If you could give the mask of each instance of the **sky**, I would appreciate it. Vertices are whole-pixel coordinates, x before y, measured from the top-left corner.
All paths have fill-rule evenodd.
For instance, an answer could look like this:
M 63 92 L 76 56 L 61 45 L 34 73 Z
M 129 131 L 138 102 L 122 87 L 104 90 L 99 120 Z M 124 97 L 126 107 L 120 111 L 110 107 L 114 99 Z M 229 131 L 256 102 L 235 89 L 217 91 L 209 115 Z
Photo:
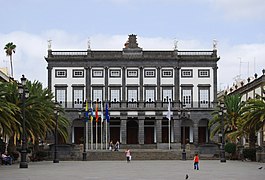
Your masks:
M 265 67 L 265 0 L 259 0 L 7 0 L 0 0 L 0 67 L 6 67 L 10 69 L 9 57 L 5 54 L 4 47 L 9 42 L 13 42 L 17 47 L 13 59 L 14 78 L 19 79 L 23 73 L 31 81 L 37 80 L 43 83 L 45 88 L 47 84 L 47 63 L 44 58 L 47 54 L 48 44 L 47 40 L 52 40 L 52 50 L 87 50 L 87 40 L 90 40 L 91 50 L 122 50 L 129 34 L 136 34 L 139 46 L 145 50 L 173 50 L 174 41 L 178 41 L 178 50 L 213 50 L 213 40 L 217 40 L 217 52 L 220 57 L 218 64 L 218 90 L 225 89 L 239 79 L 246 79 L 256 73 L 260 76 L 262 71 Z

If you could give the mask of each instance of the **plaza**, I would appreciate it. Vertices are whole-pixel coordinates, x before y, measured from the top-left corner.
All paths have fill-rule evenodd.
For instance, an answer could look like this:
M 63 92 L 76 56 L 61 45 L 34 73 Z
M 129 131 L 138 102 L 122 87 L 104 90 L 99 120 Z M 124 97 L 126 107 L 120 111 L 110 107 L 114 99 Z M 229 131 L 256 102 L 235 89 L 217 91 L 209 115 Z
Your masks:
M 124 158 L 124 161 L 60 161 L 60 163 L 52 163 L 52 161 L 30 162 L 28 169 L 20 169 L 18 164 L 14 164 L 10 166 L 0 166 L 0 179 L 5 180 L 72 180 L 76 179 L 80 180 L 105 179 L 121 180 L 126 179 L 137 179 L 142 180 L 153 179 L 165 179 L 169 180 L 174 179 L 185 179 L 188 173 L 188 179 L 205 180 L 246 180 L 251 179 L 260 180 L 264 179 L 265 173 L 265 164 L 256 162 L 228 161 L 226 163 L 222 163 L 218 160 L 201 160 L 199 165 L 201 170 L 193 170 L 193 161 L 189 160 L 185 161 L 176 160 L 166 161 L 159 161 L 155 160 L 151 161 L 134 161 L 127 163 Z

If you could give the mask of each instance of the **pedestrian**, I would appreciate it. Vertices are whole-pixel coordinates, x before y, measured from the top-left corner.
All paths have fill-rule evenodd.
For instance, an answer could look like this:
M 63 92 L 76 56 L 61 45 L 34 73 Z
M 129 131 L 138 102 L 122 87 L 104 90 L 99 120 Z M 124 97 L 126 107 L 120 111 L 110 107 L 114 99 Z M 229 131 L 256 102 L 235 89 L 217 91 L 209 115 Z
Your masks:
M 195 170 L 199 170 L 199 157 L 197 153 L 196 153 L 194 157 L 194 168 Z
M 109 150 L 112 151 L 113 149 L 113 143 L 112 139 L 109 143 Z
M 3 161 L 5 164 L 5 165 L 9 164 L 10 166 L 12 163 L 12 157 L 10 155 L 6 155 L 5 152 L 3 155 L 2 153 L 2 157 L 1 155 Z
M 120 145 L 119 141 L 117 141 L 115 145 L 115 147 L 114 151 L 119 151 Z
M 125 152 L 125 154 L 128 164 L 131 160 L 131 154 L 130 149 L 127 148 Z

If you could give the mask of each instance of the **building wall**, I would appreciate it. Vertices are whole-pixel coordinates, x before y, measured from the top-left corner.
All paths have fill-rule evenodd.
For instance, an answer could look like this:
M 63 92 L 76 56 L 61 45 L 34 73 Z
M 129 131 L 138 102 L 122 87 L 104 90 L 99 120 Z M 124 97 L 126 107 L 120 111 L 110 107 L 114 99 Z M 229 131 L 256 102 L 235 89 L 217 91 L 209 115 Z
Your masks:
M 87 99 L 95 111 L 96 99 L 103 103 L 103 114 L 106 111 L 105 106 L 108 102 L 111 119 L 110 128 L 109 141 L 111 135 L 116 133 L 122 143 L 132 142 L 141 144 L 150 143 L 161 143 L 169 141 L 168 130 L 170 130 L 170 141 L 173 143 L 181 143 L 185 136 L 188 138 L 187 143 L 192 143 L 196 144 L 209 142 L 209 131 L 206 123 L 211 119 L 211 113 L 216 102 L 217 86 L 217 61 L 219 60 L 216 50 L 210 51 L 144 51 L 138 48 L 125 48 L 121 51 L 82 51 L 74 52 L 49 50 L 46 60 L 48 63 L 48 86 L 55 94 L 55 100 L 59 101 L 65 109 L 70 121 L 78 127 L 81 123 L 72 122 L 80 120 L 78 116 L 78 112 L 83 109 L 83 103 Z M 81 132 L 77 133 L 73 126 L 70 131 L 72 139 L 68 141 L 75 143 L 75 136 L 80 136 Z M 91 131 L 87 133 L 87 138 L 91 138 L 95 132 L 95 128 L 96 124 L 90 125 Z M 171 115 L 170 128 L 167 128 L 169 123 L 166 117 L 169 111 L 168 106 L 169 100 L 171 103 L 170 109 Z M 187 72 L 188 78 L 182 72 L 190 69 L 192 73 Z M 101 108 L 99 105 L 99 117 L 101 113 Z M 137 123 L 134 128 L 133 122 Z M 136 134 L 137 132 L 137 138 L 133 139 Z M 134 90 L 137 90 L 136 95 Z

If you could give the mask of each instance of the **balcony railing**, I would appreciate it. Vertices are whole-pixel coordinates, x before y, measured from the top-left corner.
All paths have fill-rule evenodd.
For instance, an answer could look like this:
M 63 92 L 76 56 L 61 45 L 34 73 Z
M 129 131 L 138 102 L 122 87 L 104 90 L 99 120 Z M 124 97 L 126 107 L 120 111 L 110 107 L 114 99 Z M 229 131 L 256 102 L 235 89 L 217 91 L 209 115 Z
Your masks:
M 102 105 L 104 110 L 105 110 L 106 104 L 107 103 L 110 110 L 167 110 L 168 108 L 168 102 L 142 102 L 138 101 L 130 102 L 106 102 L 104 101 Z M 180 109 L 183 105 L 188 109 L 209 109 L 214 108 L 216 104 L 212 102 L 199 102 L 195 101 L 190 103 L 189 104 L 177 101 L 174 101 L 170 103 L 171 105 L 171 109 L 174 110 Z M 85 101 L 75 102 L 61 102 L 63 101 L 59 102 L 63 108 L 70 109 L 81 109 L 85 108 Z M 92 102 L 92 106 L 95 111 L 96 103 L 96 102 Z M 100 108 L 101 108 L 100 102 L 98 102 L 98 109 L 101 110 Z M 91 101 L 89 101 L 87 106 L 91 107 Z

